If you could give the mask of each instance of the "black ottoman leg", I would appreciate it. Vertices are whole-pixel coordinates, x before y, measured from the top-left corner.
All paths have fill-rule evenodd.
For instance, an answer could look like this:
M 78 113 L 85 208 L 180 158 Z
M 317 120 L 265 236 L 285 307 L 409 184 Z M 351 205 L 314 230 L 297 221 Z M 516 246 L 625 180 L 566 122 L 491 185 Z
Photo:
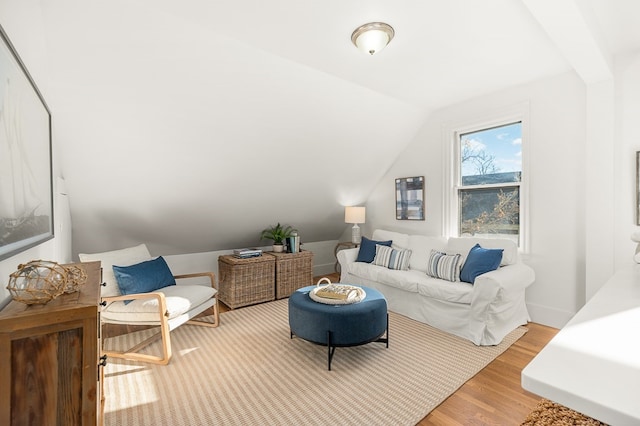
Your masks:
M 331 342 L 331 331 L 327 331 L 327 343 L 328 351 L 327 355 L 328 367 L 328 371 L 331 371 L 331 364 L 333 356 L 335 351 L 335 347 L 332 347 Z

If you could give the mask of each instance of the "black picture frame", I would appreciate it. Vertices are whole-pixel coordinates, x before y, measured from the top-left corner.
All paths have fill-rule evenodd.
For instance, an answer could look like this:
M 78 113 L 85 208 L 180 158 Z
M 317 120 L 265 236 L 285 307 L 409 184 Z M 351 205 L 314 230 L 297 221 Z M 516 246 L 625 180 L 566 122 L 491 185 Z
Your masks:
M 0 261 L 54 238 L 53 200 L 51 114 L 42 95 L 3 28 L 0 25 L 0 222 Z
M 425 220 L 425 189 L 424 185 L 425 181 L 424 176 L 417 176 L 415 177 L 407 177 L 395 179 L 396 209 L 396 220 Z
M 636 225 L 640 226 L 640 151 L 636 151 L 636 208 Z

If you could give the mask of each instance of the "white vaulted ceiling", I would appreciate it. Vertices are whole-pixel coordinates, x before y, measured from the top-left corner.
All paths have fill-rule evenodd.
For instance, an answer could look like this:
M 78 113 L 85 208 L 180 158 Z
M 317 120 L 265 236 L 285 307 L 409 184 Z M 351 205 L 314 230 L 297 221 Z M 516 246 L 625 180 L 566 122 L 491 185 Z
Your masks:
M 555 20 L 533 0 L 366 1 L 342 0 L 184 0 L 41 1 L 48 67 L 45 97 L 53 113 L 55 142 L 71 205 L 75 252 L 119 248 L 131 243 L 148 242 L 153 252 L 166 254 L 215 250 L 258 244 L 259 230 L 280 220 L 298 227 L 304 241 L 334 240 L 344 232 L 343 205 L 363 204 L 386 170 L 412 140 L 431 111 L 479 95 L 574 69 L 582 76 L 594 64 L 577 63 L 572 54 L 581 48 L 563 46 L 562 29 L 550 30 Z M 639 2 L 616 0 L 557 0 L 570 6 L 566 32 L 577 22 L 583 29 L 592 49 L 607 57 L 640 47 L 640 33 L 633 20 L 637 15 Z M 350 42 L 351 31 L 368 21 L 384 21 L 393 26 L 397 34 L 388 48 L 371 58 L 361 53 Z

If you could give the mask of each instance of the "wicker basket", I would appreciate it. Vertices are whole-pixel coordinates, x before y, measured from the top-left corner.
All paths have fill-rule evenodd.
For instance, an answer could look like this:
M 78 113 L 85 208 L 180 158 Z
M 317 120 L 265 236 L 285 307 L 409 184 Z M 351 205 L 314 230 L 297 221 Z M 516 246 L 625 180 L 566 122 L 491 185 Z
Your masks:
M 243 306 L 274 300 L 275 296 L 275 257 L 265 255 L 244 259 L 237 258 L 231 255 L 224 255 L 218 257 L 219 275 L 219 291 L 218 296 L 219 300 L 232 309 Z
M 295 253 L 279 253 L 267 252 L 266 254 L 273 256 L 276 260 L 275 265 L 275 272 L 276 298 L 280 299 L 288 297 L 296 290 L 302 287 L 308 286 L 313 284 L 313 252 L 309 251 L 302 251 Z

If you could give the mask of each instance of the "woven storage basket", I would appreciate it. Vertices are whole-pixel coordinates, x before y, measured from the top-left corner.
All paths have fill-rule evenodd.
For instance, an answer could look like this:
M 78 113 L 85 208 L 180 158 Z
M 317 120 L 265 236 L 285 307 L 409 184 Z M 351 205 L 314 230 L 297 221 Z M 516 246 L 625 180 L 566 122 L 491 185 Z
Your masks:
M 275 257 L 264 255 L 252 258 L 242 259 L 229 255 L 223 255 L 218 258 L 219 274 L 219 300 L 232 309 L 243 306 L 274 300 L 275 290 Z
M 308 286 L 313 284 L 313 252 L 309 251 L 302 251 L 295 253 L 279 253 L 267 252 L 266 254 L 273 256 L 276 260 L 275 265 L 275 272 L 276 298 L 280 299 L 288 297 L 296 290 L 302 287 Z

